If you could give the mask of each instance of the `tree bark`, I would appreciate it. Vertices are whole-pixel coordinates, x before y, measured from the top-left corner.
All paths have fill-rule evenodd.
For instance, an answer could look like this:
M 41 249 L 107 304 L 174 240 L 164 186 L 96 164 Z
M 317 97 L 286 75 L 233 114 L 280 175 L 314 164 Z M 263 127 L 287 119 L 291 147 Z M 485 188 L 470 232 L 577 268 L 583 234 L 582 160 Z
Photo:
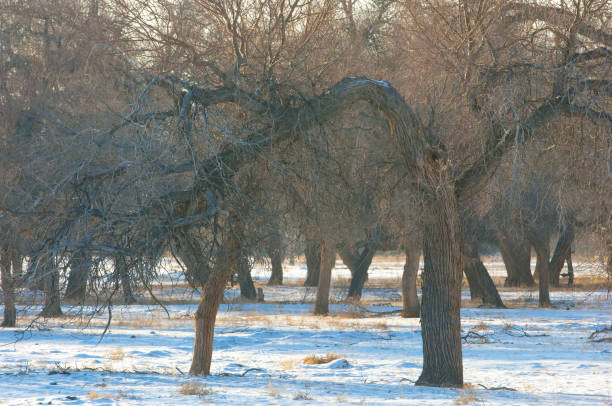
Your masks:
M 447 180 L 443 169 L 426 168 L 426 174 L 430 178 L 428 183 L 431 187 L 431 195 L 425 197 L 424 236 L 424 268 L 421 311 L 421 318 L 423 349 L 423 371 L 416 383 L 418 385 L 459 387 L 463 385 L 460 308 L 462 270 L 462 245 L 461 222 L 454 190 Z M 428 174 L 427 169 L 433 172 Z
M 549 240 L 545 239 L 540 241 L 533 240 L 532 243 L 536 252 L 537 257 L 536 268 L 536 273 L 538 274 L 539 288 L 539 307 L 550 307 L 549 284 L 550 279 L 549 272 L 549 259 L 550 255 Z
M 241 256 L 239 260 L 238 267 L 238 275 L 240 290 L 241 297 L 250 300 L 254 300 L 257 298 L 257 294 L 252 278 L 250 265 L 247 256 Z
M 416 284 L 418 275 L 422 241 L 418 241 L 418 239 L 409 242 L 405 247 L 406 260 L 402 277 L 402 295 L 403 307 L 401 315 L 405 318 L 418 318 L 420 314 L 420 304 L 417 292 L 417 284 Z
M 358 302 L 362 295 L 363 287 L 368 277 L 368 270 L 376 250 L 376 246 L 371 244 L 366 244 L 361 253 L 352 251 L 350 246 L 347 243 L 339 252 L 340 257 L 351 272 L 352 276 L 348 292 L 347 299 Z
M 315 315 L 324 315 L 329 313 L 329 297 L 331 281 L 331 274 L 335 264 L 335 252 L 329 243 L 325 242 L 321 244 L 320 270 L 319 277 L 318 288 L 314 312 Z
M 70 266 L 70 272 L 66 291 L 64 296 L 66 299 L 82 301 L 86 298 L 87 285 L 90 271 L 90 258 L 84 251 L 77 251 L 71 259 Z
M 211 271 L 204 285 L 201 299 L 195 315 L 195 334 L 193 358 L 189 374 L 194 375 L 210 375 L 213 346 L 214 330 L 218 309 L 221 303 L 227 282 L 238 265 L 239 259 L 242 254 L 239 239 L 240 233 L 237 228 L 234 230 L 228 230 L 223 245 L 218 249 L 216 265 Z M 237 227 L 237 222 L 231 223 Z
M 562 230 L 549 265 L 550 281 L 552 286 L 559 286 L 560 275 L 564 264 L 569 255 L 571 255 L 571 248 L 574 238 L 574 231 L 572 226 L 568 224 Z
M 128 305 L 138 303 L 134 296 L 131 284 L 128 262 L 126 258 L 121 256 L 117 256 L 114 258 L 115 272 L 115 277 L 121 285 L 123 294 L 123 300 L 124 304 Z
M 267 243 L 266 249 L 267 253 L 270 258 L 272 271 L 270 278 L 267 285 L 282 285 L 283 281 L 282 254 L 282 241 L 280 233 L 276 230 L 272 234 Z
M 505 308 L 497 290 L 486 268 L 481 260 L 476 243 L 471 244 L 465 244 L 465 254 L 466 258 L 464 266 L 464 271 L 468 280 L 472 300 L 481 300 L 484 305 L 499 308 Z
M 52 258 L 44 262 L 42 265 L 44 285 L 44 306 L 40 316 L 50 318 L 62 316 L 59 281 L 59 272 L 54 263 L 56 261 Z
M 524 240 L 520 240 L 501 235 L 501 232 L 497 232 L 497 237 L 501 253 L 507 272 L 507 278 L 504 284 L 507 287 L 517 287 L 523 285 L 531 287 L 536 284 L 531 273 L 531 247 L 528 241 Z
M 3 296 L 4 296 L 4 318 L 1 327 L 15 327 L 16 323 L 16 305 L 15 282 L 15 269 L 11 270 L 11 258 L 9 249 L 3 248 L 0 252 L 0 267 Z
M 306 244 L 305 254 L 307 269 L 307 275 L 303 286 L 310 287 L 314 287 L 318 285 L 321 263 L 321 245 L 317 242 L 313 240 L 307 239 Z

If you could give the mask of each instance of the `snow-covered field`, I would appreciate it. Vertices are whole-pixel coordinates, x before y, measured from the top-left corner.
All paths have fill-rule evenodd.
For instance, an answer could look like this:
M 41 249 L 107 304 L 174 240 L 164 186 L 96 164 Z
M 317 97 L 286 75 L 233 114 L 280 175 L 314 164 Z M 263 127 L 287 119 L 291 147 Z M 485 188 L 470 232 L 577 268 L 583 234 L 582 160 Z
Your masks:
M 89 317 L 87 308 L 63 308 L 70 316 L 44 323 L 35 319 L 39 307 L 21 308 L 17 329 L 0 329 L 0 404 L 153 404 L 160 405 L 208 403 L 233 405 L 256 404 L 404 404 L 443 405 L 456 404 L 561 405 L 612 404 L 612 331 L 590 336 L 596 331 L 611 327 L 612 299 L 606 290 L 586 291 L 560 290 L 552 293 L 553 309 L 536 309 L 537 292 L 512 289 L 500 292 L 507 304 L 520 303 L 528 308 L 497 309 L 467 308 L 462 310 L 464 372 L 466 385 L 464 389 L 414 387 L 422 366 L 420 325 L 417 319 L 403 319 L 391 311 L 399 309 L 400 291 L 392 282 L 400 279 L 402 263 L 374 263 L 370 280 L 373 286 L 364 290 L 364 307 L 340 303 L 346 288 L 332 290 L 331 316 L 319 317 L 311 315 L 314 290 L 295 286 L 269 288 L 264 286 L 267 303 L 245 304 L 236 300 L 237 288 L 230 289 L 218 316 L 212 372 L 210 377 L 188 377 L 193 339 L 192 315 L 196 304 L 166 306 L 169 314 L 157 307 L 141 305 L 112 308 L 113 323 L 100 343 L 100 336 L 109 313 Z M 302 264 L 287 266 L 285 280 L 296 281 L 303 277 Z M 332 353 L 336 359 L 328 363 L 308 365 L 303 360 L 311 355 L 322 356 Z M 266 270 L 255 269 L 255 281 L 266 281 Z M 335 281 L 349 277 L 335 270 Z

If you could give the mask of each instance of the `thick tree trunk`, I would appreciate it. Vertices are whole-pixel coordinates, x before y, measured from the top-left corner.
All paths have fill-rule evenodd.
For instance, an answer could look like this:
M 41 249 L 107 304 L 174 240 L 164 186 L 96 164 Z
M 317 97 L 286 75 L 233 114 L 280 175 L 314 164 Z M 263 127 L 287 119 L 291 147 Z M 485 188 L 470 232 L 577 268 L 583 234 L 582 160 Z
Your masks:
M 90 257 L 81 251 L 77 251 L 71 259 L 70 266 L 70 272 L 66 291 L 64 297 L 69 300 L 74 300 L 83 301 L 86 296 L 87 286 L 90 270 Z
M 9 249 L 2 249 L 0 252 L 0 267 L 3 296 L 4 296 L 4 318 L 1 327 L 15 327 L 16 323 L 16 305 L 15 282 L 15 269 L 11 270 L 11 258 Z
M 59 272 L 52 258 L 47 261 L 41 266 L 44 273 L 43 279 L 44 281 L 44 305 L 41 316 L 49 318 L 62 316 L 59 281 Z
M 410 241 L 405 247 L 406 260 L 402 277 L 402 295 L 403 307 L 401 315 L 406 318 L 418 318 L 420 315 L 420 304 L 417 292 L 417 281 L 422 242 L 415 238 L 416 239 Z
M 340 257 L 351 272 L 352 276 L 348 292 L 347 299 L 358 302 L 362 295 L 363 287 L 368 278 L 368 270 L 377 248 L 373 245 L 367 244 L 361 253 L 352 251 L 350 245 L 345 245 L 339 252 Z
M 128 263 L 125 257 L 120 256 L 116 256 L 114 260 L 115 268 L 115 276 L 117 280 L 121 285 L 123 294 L 123 300 L 124 304 L 128 305 L 138 303 L 134 296 L 131 284 L 129 269 Z
M 210 375 L 213 346 L 214 330 L 218 309 L 221 303 L 227 282 L 238 265 L 239 259 L 242 255 L 239 240 L 240 233 L 233 235 L 238 229 L 227 231 L 225 242 L 218 252 L 216 266 L 211 271 L 204 285 L 201 299 L 195 315 L 195 329 L 194 352 L 190 371 L 190 375 Z M 233 226 L 239 226 L 234 221 Z
M 282 254 L 282 242 L 281 238 L 280 233 L 274 232 L 270 238 L 267 243 L 266 249 L 267 253 L 270 258 L 272 271 L 271 276 L 268 282 L 268 285 L 282 285 L 283 281 Z
M 462 245 L 461 223 L 456 199 L 453 188 L 444 179 L 439 179 L 441 172 L 436 171 L 430 175 L 431 192 L 436 194 L 425 198 L 424 234 L 424 268 L 421 311 L 421 317 L 423 348 L 423 371 L 416 383 L 418 385 L 459 387 L 463 385 L 463 373 L 461 339 L 460 303 L 462 274 L 463 270 L 461 249 Z
M 250 300 L 254 300 L 257 298 L 257 294 L 251 275 L 251 270 L 249 262 L 247 257 L 243 255 L 240 257 L 238 265 L 238 275 L 240 290 L 241 297 Z
M 501 232 L 497 232 L 499 246 L 507 272 L 507 278 L 504 284 L 507 287 L 517 287 L 523 285 L 530 287 L 536 285 L 531 272 L 531 247 L 528 241 L 524 240 L 519 240 L 509 237 L 501 235 Z
M 319 280 L 314 312 L 315 315 L 324 315 L 329 313 L 329 297 L 331 281 L 331 274 L 335 264 L 335 252 L 329 243 L 321 243 L 320 253 L 321 251 Z
M 479 255 L 476 243 L 465 246 L 465 256 L 464 271 L 468 280 L 472 300 L 481 300 L 484 305 L 499 308 L 505 308 L 497 290 L 486 268 L 482 262 Z
M 305 254 L 307 269 L 307 275 L 303 286 L 310 287 L 314 287 L 318 285 L 321 263 L 321 245 L 313 240 L 307 239 L 306 244 Z
M 549 293 L 549 283 L 550 279 L 549 272 L 549 263 L 550 251 L 548 238 L 541 241 L 532 241 L 537 256 L 536 269 L 536 273 L 538 274 L 539 288 L 539 307 L 548 307 L 551 305 Z
M 572 225 L 567 225 L 561 232 L 560 236 L 549 264 L 550 282 L 552 286 L 559 286 L 560 275 L 564 264 L 569 255 L 571 255 L 571 248 L 574 238 L 574 231 Z

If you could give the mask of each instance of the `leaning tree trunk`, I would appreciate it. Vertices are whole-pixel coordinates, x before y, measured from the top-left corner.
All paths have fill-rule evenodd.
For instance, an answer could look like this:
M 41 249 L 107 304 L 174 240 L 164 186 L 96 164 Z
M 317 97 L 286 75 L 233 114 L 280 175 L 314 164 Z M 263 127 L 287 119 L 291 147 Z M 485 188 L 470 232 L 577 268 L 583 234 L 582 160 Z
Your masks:
M 406 260 L 402 277 L 402 295 L 403 307 L 401 315 L 406 318 L 418 318 L 420 314 L 420 304 L 417 292 L 417 281 L 422 242 L 415 238 L 407 243 L 405 247 Z
M 425 197 L 424 230 L 424 267 L 421 312 L 421 317 L 423 348 L 423 372 L 415 384 L 431 386 L 463 386 L 460 308 L 462 272 L 462 244 L 461 224 L 456 197 L 453 188 L 445 178 L 443 169 L 427 168 L 425 174 L 429 176 L 430 195 Z M 427 169 L 433 172 L 428 174 Z
M 536 252 L 537 259 L 536 266 L 536 272 L 538 276 L 539 286 L 539 307 L 550 307 L 549 284 L 550 279 L 549 272 L 549 258 L 550 256 L 549 239 L 545 238 L 543 239 L 534 239 L 532 243 Z
M 2 249 L 0 252 L 0 267 L 3 296 L 4 296 L 4 318 L 1 327 L 15 327 L 16 323 L 16 305 L 15 282 L 15 270 L 11 271 L 11 257 L 8 249 Z
M 77 300 L 82 301 L 86 298 L 87 283 L 89 278 L 90 268 L 90 260 L 89 255 L 82 251 L 77 251 L 71 259 L 70 264 L 70 273 L 68 278 L 68 282 L 64 298 L 71 300 Z
M 240 290 L 241 297 L 250 300 L 256 300 L 257 294 L 252 278 L 251 273 L 251 268 L 248 259 L 245 255 L 242 255 L 239 260 L 238 267 L 238 275 Z
M 321 247 L 320 269 L 318 287 L 314 312 L 315 315 L 324 315 L 329 313 L 329 297 L 331 281 L 331 274 L 335 264 L 335 252 L 329 243 L 325 242 L 320 245 Z
M 571 248 L 574 238 L 574 231 L 572 225 L 566 225 L 560 235 L 552 257 L 550 261 L 549 268 L 550 282 L 552 286 L 559 286 L 559 281 L 561 272 L 566 260 L 571 253 Z
M 240 233 L 234 235 L 235 230 L 228 230 L 225 239 L 217 254 L 217 263 L 210 273 L 203 287 L 202 295 L 195 316 L 195 334 L 193 358 L 190 370 L 190 375 L 210 375 L 210 371 L 213 348 L 214 329 L 218 310 L 223 298 L 224 290 L 227 282 L 238 265 L 241 254 L 240 242 L 238 240 Z M 233 226 L 238 226 L 237 222 L 232 222 Z
M 306 244 L 305 254 L 307 269 L 307 275 L 303 286 L 310 287 L 314 287 L 318 285 L 321 263 L 321 245 L 313 240 L 307 239 Z
M 267 253 L 270 258 L 272 271 L 271 276 L 268 282 L 268 285 L 282 285 L 283 281 L 282 254 L 282 242 L 281 237 L 279 232 L 275 230 L 273 234 L 270 238 L 267 243 L 266 249 Z
M 368 270 L 376 250 L 376 246 L 369 244 L 367 244 L 361 253 L 357 252 L 352 252 L 350 246 L 346 245 L 339 251 L 339 254 L 344 263 L 349 269 L 351 272 L 352 276 L 348 292 L 347 299 L 358 302 L 361 298 L 364 285 L 368 277 Z
M 59 272 L 52 259 L 50 259 L 41 264 L 43 273 L 44 289 L 44 306 L 41 312 L 41 316 L 50 318 L 54 317 L 58 317 L 62 315 L 59 282 Z
M 515 239 L 511 237 L 503 236 L 498 230 L 497 234 L 499 247 L 507 272 L 507 278 L 504 284 L 507 287 L 517 287 L 523 285 L 530 287 L 536 285 L 531 272 L 531 247 L 528 241 Z
M 465 244 L 465 255 L 466 259 L 464 265 L 464 271 L 468 281 L 472 300 L 481 300 L 484 305 L 499 308 L 505 308 L 497 290 L 486 268 L 481 260 L 476 243 L 471 244 Z

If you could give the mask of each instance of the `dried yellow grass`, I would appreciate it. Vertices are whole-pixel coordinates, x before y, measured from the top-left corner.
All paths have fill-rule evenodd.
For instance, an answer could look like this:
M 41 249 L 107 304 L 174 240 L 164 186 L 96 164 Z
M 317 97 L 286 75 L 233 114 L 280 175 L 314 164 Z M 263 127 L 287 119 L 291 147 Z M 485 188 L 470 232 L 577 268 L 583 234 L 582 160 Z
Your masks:
M 466 405 L 471 404 L 477 402 L 482 402 L 482 400 L 476 397 L 475 391 L 471 390 L 462 390 L 461 392 L 461 396 L 456 399 L 455 398 L 454 404 L 457 405 Z
M 301 360 L 295 359 L 285 359 L 281 364 L 282 369 L 286 370 L 290 370 L 296 368 L 300 361 Z
M 337 354 L 333 353 L 328 353 L 324 355 L 316 355 L 314 354 L 306 357 L 302 360 L 303 364 L 308 365 L 312 365 L 325 364 L 335 360 L 341 358 L 341 356 Z
M 208 388 L 206 385 L 194 380 L 184 384 L 180 385 L 178 393 L 185 396 L 193 396 L 204 397 L 208 395 L 212 394 L 212 389 Z
M 491 328 L 488 324 L 482 321 L 481 321 L 473 327 L 474 330 L 481 331 L 486 330 L 490 330 Z
M 108 392 L 89 392 L 86 396 L 86 398 L 93 400 L 100 399 L 104 399 L 119 400 L 127 397 L 127 394 L 126 394 L 120 390 L 115 394 Z
M 298 392 L 294 398 L 294 400 L 312 400 L 312 397 L 308 395 L 301 392 Z
M 123 360 L 125 356 L 125 354 L 122 348 L 120 347 L 109 351 L 105 354 L 105 358 L 112 360 Z

